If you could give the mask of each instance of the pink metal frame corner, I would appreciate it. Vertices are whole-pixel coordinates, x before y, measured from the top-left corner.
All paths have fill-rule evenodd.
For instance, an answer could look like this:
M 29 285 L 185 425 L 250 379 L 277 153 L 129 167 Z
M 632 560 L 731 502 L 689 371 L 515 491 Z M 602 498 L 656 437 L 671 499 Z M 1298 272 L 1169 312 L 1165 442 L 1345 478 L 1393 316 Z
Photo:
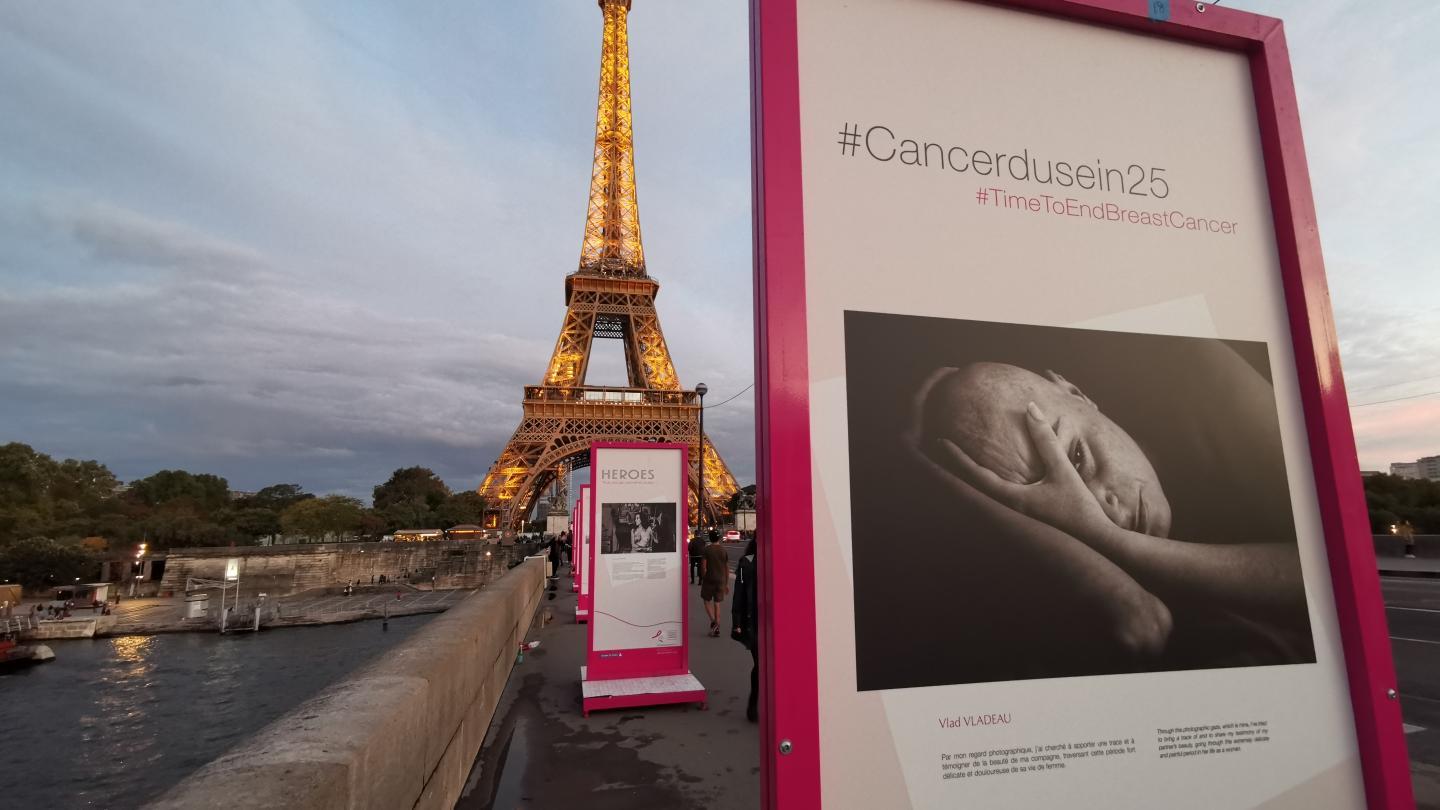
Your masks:
M 763 807 L 790 810 L 817 810 L 822 806 L 812 521 L 798 41 L 796 0 L 751 0 L 751 26 L 757 408 L 757 475 L 760 506 L 762 585 L 762 762 Z M 998 0 L 992 4 L 1244 53 L 1249 58 L 1281 270 L 1346 666 L 1368 807 L 1398 810 L 1415 807 L 1386 622 L 1342 375 L 1287 48 L 1280 20 L 1195 2 L 1165 2 L 1168 21 L 1151 19 L 1148 0 Z
M 597 656 L 594 645 L 595 623 L 595 578 L 599 560 L 599 489 L 596 481 L 592 481 L 590 514 L 585 516 L 588 522 L 587 535 L 587 556 L 585 576 L 589 582 L 591 620 L 587 624 L 587 680 L 603 680 L 689 674 L 689 603 L 688 582 L 681 581 L 682 627 L 680 647 L 650 648 L 617 651 L 620 655 L 614 658 Z M 677 503 L 677 518 L 686 512 L 688 501 L 688 446 L 676 443 L 618 442 L 614 443 L 598 442 L 591 445 L 590 468 L 593 476 L 599 470 L 596 450 L 613 449 L 679 450 L 681 465 L 679 499 Z M 676 553 L 680 558 L 682 573 L 685 565 L 683 542 L 678 537 Z

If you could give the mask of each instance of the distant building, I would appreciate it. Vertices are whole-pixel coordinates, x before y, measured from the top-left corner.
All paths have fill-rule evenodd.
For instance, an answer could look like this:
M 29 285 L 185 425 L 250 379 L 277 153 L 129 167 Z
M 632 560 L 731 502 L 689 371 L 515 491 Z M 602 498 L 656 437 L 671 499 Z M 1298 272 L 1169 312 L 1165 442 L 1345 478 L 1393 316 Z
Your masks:
M 1398 477 L 1410 479 L 1417 479 L 1421 478 L 1418 464 L 1414 462 L 1399 462 L 1390 464 L 1390 474 Z
M 394 542 L 422 542 L 443 540 L 445 536 L 444 531 L 439 529 L 399 529 L 394 532 Z
M 1413 462 L 1398 462 L 1390 464 L 1390 474 L 1407 479 L 1440 481 L 1440 456 L 1421 457 Z
M 487 538 L 488 532 L 480 526 L 473 524 L 461 524 L 452 527 L 445 531 L 445 538 L 450 540 L 463 541 L 483 540 Z

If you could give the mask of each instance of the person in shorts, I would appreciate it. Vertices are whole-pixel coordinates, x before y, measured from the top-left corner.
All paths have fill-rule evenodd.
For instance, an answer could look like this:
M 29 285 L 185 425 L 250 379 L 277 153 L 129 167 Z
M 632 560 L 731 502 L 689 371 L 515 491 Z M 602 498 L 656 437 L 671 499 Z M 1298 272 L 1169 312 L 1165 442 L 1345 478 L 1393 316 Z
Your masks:
M 711 540 L 703 551 L 701 563 L 701 598 L 710 621 L 710 636 L 717 638 L 720 634 L 720 606 L 729 591 L 729 558 L 725 550 L 713 534 Z

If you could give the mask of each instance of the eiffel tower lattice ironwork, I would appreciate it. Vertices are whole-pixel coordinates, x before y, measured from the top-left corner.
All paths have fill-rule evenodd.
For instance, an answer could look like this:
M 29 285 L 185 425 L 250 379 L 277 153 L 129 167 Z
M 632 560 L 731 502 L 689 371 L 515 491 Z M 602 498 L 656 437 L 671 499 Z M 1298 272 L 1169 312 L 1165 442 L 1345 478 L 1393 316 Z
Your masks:
M 477 490 L 487 500 L 486 527 L 518 531 L 545 488 L 570 469 L 588 464 L 589 445 L 596 441 L 676 442 L 690 445 L 691 522 L 717 523 L 728 513 L 730 498 L 739 490 L 734 478 L 708 438 L 703 438 L 706 504 L 699 504 L 700 400 L 695 391 L 681 388 L 654 306 L 660 284 L 647 274 L 640 232 L 632 133 L 627 22 L 632 0 L 598 0 L 604 20 L 593 173 L 579 268 L 565 278 L 567 313 L 542 383 L 525 387 L 522 422 Z M 622 340 L 629 386 L 601 387 L 584 384 L 595 338 Z

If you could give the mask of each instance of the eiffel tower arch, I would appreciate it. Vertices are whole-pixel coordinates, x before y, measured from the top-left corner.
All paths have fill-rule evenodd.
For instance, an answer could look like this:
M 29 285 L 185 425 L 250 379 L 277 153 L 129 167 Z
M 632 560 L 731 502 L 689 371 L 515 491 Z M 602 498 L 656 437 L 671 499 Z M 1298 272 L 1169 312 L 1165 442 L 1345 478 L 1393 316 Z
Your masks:
M 541 384 L 525 387 L 522 422 L 476 490 L 487 500 L 486 527 L 517 531 L 543 492 L 560 476 L 589 463 L 589 446 L 594 441 L 671 442 L 688 444 L 690 449 L 691 523 L 716 524 L 724 518 L 739 486 L 709 439 L 699 434 L 700 399 L 694 390 L 682 388 L 667 346 L 654 303 L 661 285 L 646 273 L 636 187 L 630 96 L 627 20 L 632 0 L 598 0 L 604 19 L 593 172 L 579 268 L 565 277 L 566 316 Z M 594 340 L 621 340 L 628 378 L 626 387 L 589 386 L 585 382 Z M 705 487 L 700 487 L 700 451 L 705 453 Z

